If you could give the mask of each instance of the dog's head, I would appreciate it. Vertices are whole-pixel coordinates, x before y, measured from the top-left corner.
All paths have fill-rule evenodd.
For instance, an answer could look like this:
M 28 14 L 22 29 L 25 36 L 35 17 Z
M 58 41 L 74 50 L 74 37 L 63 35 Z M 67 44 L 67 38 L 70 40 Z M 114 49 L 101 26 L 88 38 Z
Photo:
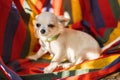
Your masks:
M 69 19 L 65 18 L 62 16 L 56 16 L 52 13 L 48 12 L 44 12 L 36 16 L 36 21 L 35 19 L 34 27 L 36 34 L 37 38 L 40 38 L 41 36 L 44 37 L 51 37 L 55 35 L 60 33 L 63 29 L 63 28 L 66 24 L 67 23 L 69 22 Z

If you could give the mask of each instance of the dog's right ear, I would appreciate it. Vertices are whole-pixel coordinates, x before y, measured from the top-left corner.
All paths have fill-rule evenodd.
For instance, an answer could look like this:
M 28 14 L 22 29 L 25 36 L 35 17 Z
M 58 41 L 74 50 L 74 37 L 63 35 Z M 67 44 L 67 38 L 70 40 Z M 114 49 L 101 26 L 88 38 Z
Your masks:
M 58 21 L 64 26 L 67 26 L 70 20 L 69 18 L 65 18 L 64 16 L 56 16 L 58 17 Z

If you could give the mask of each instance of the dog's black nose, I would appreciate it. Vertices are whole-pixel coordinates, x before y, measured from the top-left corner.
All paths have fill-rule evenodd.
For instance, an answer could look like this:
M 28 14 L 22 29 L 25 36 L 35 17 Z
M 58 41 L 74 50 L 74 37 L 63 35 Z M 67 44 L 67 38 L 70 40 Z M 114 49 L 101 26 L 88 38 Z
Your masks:
M 41 29 L 40 33 L 41 31 L 41 34 L 44 34 L 46 31 L 43 29 Z

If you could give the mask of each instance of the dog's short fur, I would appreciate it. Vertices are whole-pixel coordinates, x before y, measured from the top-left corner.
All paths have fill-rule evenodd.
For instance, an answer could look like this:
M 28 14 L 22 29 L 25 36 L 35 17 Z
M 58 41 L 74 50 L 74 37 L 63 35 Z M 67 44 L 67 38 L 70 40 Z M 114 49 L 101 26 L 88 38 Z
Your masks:
M 36 60 L 42 56 L 47 52 L 48 52 L 53 55 L 52 61 L 51 61 L 50 65 L 45 68 L 44 71 L 45 73 L 49 73 L 53 71 L 56 67 L 60 65 L 61 66 L 64 68 L 67 68 L 73 65 L 79 64 L 80 63 L 85 60 L 90 60 L 94 59 L 99 58 L 100 55 L 104 49 L 109 48 L 107 47 L 101 49 L 97 41 L 92 37 L 88 34 L 84 32 L 71 29 L 65 28 L 64 29 L 65 24 L 70 20 L 61 16 L 58 17 L 56 16 L 52 13 L 46 12 L 44 12 L 36 16 L 35 25 L 36 26 L 34 26 L 37 38 L 39 38 L 39 43 L 41 44 L 41 48 L 39 50 L 35 55 L 27 57 L 30 59 L 32 59 Z M 69 60 L 69 63 L 61 63 L 65 58 Z M 55 36 L 57 36 L 57 38 L 55 39 L 51 39 Z

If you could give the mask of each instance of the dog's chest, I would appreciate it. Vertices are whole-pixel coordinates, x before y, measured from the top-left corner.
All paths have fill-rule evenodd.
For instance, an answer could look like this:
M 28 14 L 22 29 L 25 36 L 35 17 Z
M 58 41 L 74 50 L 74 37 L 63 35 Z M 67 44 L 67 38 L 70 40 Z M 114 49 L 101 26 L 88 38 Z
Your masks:
M 45 50 L 50 51 L 50 43 L 48 42 L 42 42 L 41 46 L 42 46 Z
M 53 53 L 51 49 L 51 47 L 50 42 L 44 41 L 45 42 L 41 41 L 40 43 L 43 49 L 51 53 Z

